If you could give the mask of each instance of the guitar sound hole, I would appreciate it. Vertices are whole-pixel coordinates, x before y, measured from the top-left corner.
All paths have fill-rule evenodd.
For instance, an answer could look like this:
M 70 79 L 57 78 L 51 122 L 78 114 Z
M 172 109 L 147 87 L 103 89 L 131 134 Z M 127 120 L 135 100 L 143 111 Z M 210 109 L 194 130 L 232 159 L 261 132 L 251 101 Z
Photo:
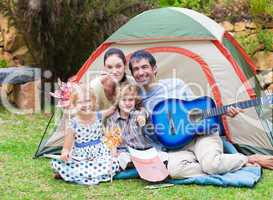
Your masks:
M 202 119 L 202 111 L 198 109 L 194 109 L 190 111 L 189 114 L 189 118 L 192 123 L 197 123 L 201 121 Z

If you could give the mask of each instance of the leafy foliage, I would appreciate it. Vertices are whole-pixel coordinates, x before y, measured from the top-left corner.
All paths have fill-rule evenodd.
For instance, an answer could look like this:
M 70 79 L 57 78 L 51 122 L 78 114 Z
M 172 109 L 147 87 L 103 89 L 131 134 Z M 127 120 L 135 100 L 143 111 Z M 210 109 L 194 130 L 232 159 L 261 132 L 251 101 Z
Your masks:
M 260 43 L 258 39 L 256 38 L 258 37 L 253 37 L 239 36 L 239 37 L 235 35 L 234 37 L 240 44 L 244 49 L 248 55 L 253 56 L 260 48 Z
M 209 16 L 218 21 L 228 20 L 234 22 L 242 20 L 248 20 L 252 18 L 262 24 L 270 23 L 273 19 L 273 0 L 160 0 L 160 6 L 163 7 L 172 6 L 179 7 L 183 7 L 195 10 L 204 13 Z
M 78 69 L 88 57 L 93 50 L 131 17 L 155 5 L 156 0 L 130 0 L 126 1 L 120 0 L 57 0 L 0 0 L 0 11 L 7 16 L 23 36 L 29 49 L 37 64 L 43 68 L 51 70 L 57 77 L 67 78 L 76 73 Z
M 252 56 L 258 51 L 262 50 L 269 51 L 273 51 L 273 32 L 266 30 L 262 29 L 264 30 L 261 30 L 256 34 L 248 36 L 234 36 L 239 42 L 245 50 L 250 56 Z
M 192 9 L 198 11 L 204 12 L 209 15 L 210 15 L 211 9 L 215 2 L 214 0 L 160 0 L 160 6 L 163 7 L 173 6 L 176 7 L 182 7 Z
M 268 23 L 272 22 L 273 18 L 273 0 L 250 0 L 250 10 L 254 20 L 263 25 L 265 25 Z
M 7 67 L 8 64 L 6 60 L 2 59 L 0 59 L 0 68 L 4 68 Z
M 261 30 L 258 35 L 258 39 L 260 43 L 264 44 L 264 49 L 267 51 L 273 51 L 273 32 L 265 30 Z

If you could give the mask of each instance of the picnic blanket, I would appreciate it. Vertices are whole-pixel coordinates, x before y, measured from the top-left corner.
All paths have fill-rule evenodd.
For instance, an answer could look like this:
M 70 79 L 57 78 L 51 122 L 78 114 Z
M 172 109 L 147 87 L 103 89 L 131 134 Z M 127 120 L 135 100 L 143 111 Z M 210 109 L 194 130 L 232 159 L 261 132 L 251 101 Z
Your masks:
M 238 187 L 252 187 L 258 182 L 261 177 L 261 173 L 262 173 L 261 167 L 254 167 L 250 166 L 252 167 L 244 167 L 239 170 L 220 175 L 209 175 L 189 178 L 181 179 L 169 179 L 165 180 L 166 182 L 174 184 L 189 184 L 210 185 L 221 186 L 225 187 L 229 186 Z M 139 176 L 136 170 L 137 169 L 132 168 L 121 172 L 114 176 L 114 179 L 122 179 L 139 178 Z M 236 153 L 237 151 L 234 146 L 223 138 L 224 149 L 225 153 Z

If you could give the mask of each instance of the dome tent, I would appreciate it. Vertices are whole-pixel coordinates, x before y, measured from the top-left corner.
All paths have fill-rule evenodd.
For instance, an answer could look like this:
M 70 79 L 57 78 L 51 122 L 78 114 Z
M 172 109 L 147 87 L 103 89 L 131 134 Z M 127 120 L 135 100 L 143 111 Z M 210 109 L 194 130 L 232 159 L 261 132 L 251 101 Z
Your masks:
M 135 51 L 141 49 L 145 49 L 151 52 L 156 58 L 158 69 L 157 78 L 161 79 L 174 77 L 180 79 L 189 84 L 196 96 L 209 96 L 213 98 L 218 106 L 229 104 L 238 101 L 251 99 L 261 95 L 261 90 L 255 78 L 255 66 L 249 57 L 231 35 L 215 22 L 209 18 L 195 11 L 187 9 L 170 7 L 146 11 L 133 18 L 114 33 L 102 44 L 94 51 L 76 75 L 74 80 L 82 82 L 88 82 L 96 71 L 100 70 L 103 60 L 103 56 L 105 51 L 110 48 L 115 47 L 122 49 L 128 58 Z M 271 115 L 265 115 L 265 107 L 260 106 L 247 109 L 243 114 L 231 119 L 223 115 L 222 118 L 224 133 L 229 140 L 242 152 L 246 154 L 255 153 L 269 154 L 273 155 L 272 119 L 270 119 Z M 63 136 L 58 133 L 58 126 L 48 139 L 43 140 L 35 156 L 39 156 L 45 153 L 52 153 L 56 150 L 59 150 L 62 144 Z

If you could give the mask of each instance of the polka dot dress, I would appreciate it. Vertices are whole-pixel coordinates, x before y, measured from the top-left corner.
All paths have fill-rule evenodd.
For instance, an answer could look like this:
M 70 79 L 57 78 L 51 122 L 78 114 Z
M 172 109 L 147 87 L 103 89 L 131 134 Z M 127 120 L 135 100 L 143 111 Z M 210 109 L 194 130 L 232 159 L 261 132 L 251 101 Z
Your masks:
M 66 181 L 73 182 L 80 184 L 90 185 L 97 184 L 101 182 L 109 181 L 114 174 L 119 171 L 119 166 L 117 161 L 115 157 L 112 157 L 110 151 L 101 140 L 102 134 L 102 122 L 100 113 L 98 113 L 96 122 L 89 125 L 81 124 L 74 118 L 71 122 L 71 126 L 75 133 L 74 137 L 75 139 L 74 144 L 71 155 L 71 159 L 67 162 L 61 160 L 53 159 L 52 162 L 52 167 L 55 172 L 59 173 L 62 178 Z

